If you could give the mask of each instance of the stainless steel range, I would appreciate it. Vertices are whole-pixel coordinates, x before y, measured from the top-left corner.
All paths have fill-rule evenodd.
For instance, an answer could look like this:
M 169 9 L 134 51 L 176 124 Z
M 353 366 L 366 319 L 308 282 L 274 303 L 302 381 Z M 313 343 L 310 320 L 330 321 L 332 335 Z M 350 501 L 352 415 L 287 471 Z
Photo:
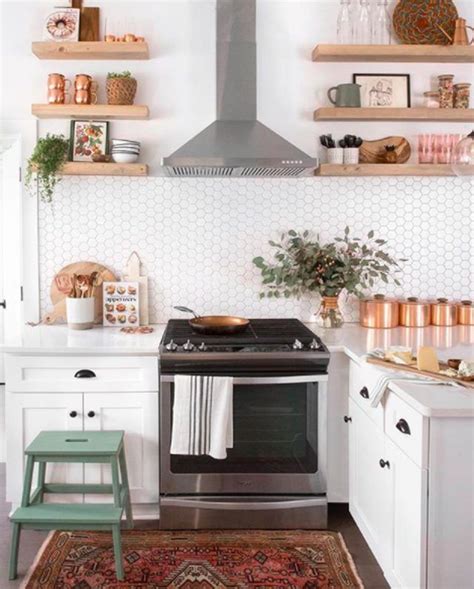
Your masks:
M 290 529 L 295 528 L 314 529 L 327 527 L 326 474 L 326 389 L 329 352 L 322 342 L 297 319 L 254 319 L 243 333 L 230 336 L 203 336 L 194 334 L 186 320 L 173 320 L 169 322 L 160 346 L 160 528 L 167 529 L 232 528 Z M 173 413 L 174 377 L 179 374 L 233 376 L 233 418 L 234 442 L 225 460 L 217 460 L 208 456 L 175 455 L 170 453 Z

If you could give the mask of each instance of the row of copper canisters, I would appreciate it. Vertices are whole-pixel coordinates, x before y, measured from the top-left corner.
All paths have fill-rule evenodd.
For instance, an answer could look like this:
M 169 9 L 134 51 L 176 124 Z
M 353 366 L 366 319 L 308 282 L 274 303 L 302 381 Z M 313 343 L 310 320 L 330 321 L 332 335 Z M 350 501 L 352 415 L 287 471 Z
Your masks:
M 441 326 L 468 325 L 474 325 L 474 303 L 469 300 L 454 302 L 444 298 L 439 298 L 434 301 L 420 300 L 416 297 L 409 297 L 403 300 L 389 299 L 382 295 L 373 295 L 375 297 L 361 300 L 360 305 L 360 322 L 364 327 L 373 328 L 393 328 L 398 326 L 411 327 L 425 327 L 429 325 Z
M 97 82 L 93 81 L 91 76 L 84 74 L 79 74 L 75 76 L 73 90 L 73 102 L 76 104 L 95 104 L 97 101 Z M 48 74 L 48 104 L 64 104 L 70 100 L 69 89 L 71 84 L 70 80 L 66 79 L 64 75 L 58 73 Z

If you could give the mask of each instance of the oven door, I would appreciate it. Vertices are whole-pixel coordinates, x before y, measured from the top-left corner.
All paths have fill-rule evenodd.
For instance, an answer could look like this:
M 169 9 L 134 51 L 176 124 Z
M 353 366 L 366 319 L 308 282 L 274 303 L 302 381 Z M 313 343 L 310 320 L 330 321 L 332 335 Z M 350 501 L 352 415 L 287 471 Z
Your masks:
M 233 409 L 234 445 L 228 450 L 226 460 L 217 460 L 207 456 L 170 455 L 170 450 L 173 415 L 173 376 L 163 375 L 161 379 L 160 404 L 161 431 L 160 436 L 160 466 L 161 480 L 160 487 L 162 495 L 230 495 L 234 494 L 263 495 L 303 495 L 326 494 L 326 391 L 327 375 L 314 375 L 279 377 L 234 377 Z

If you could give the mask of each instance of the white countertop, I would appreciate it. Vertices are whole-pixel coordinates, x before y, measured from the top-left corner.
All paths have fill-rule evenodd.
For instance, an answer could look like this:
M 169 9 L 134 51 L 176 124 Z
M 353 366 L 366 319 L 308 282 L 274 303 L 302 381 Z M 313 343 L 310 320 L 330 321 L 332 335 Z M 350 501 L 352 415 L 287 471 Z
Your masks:
M 165 328 L 164 324 L 154 325 L 154 333 L 137 335 L 121 333 L 119 328 L 110 328 L 98 327 L 88 331 L 71 331 L 65 325 L 26 327 L 19 338 L 5 342 L 3 352 L 27 355 L 71 355 L 138 355 L 143 356 L 158 355 L 158 347 Z M 429 327 L 421 329 L 397 328 L 388 330 L 366 329 L 357 324 L 346 324 L 341 329 L 325 330 L 319 329 L 313 324 L 308 324 L 323 340 L 331 352 L 343 352 L 358 363 L 368 351 L 377 347 L 386 348 L 392 345 L 402 345 L 411 346 L 415 351 L 420 345 L 431 346 L 437 348 L 440 359 L 445 360 L 449 358 L 474 359 L 474 326 L 469 327 L 459 326 L 448 328 Z M 442 385 L 413 384 L 395 380 L 391 386 L 392 390 L 404 399 L 419 412 L 430 417 L 474 417 L 474 390 Z

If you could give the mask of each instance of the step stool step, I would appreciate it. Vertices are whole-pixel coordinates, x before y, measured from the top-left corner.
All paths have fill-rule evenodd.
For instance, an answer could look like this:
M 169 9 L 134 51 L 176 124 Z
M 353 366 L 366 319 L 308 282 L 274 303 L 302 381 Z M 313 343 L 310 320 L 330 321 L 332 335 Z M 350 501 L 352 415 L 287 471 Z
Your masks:
M 73 431 L 42 431 L 38 435 L 28 446 L 25 451 L 26 455 L 45 456 L 79 456 L 86 455 L 90 456 L 99 455 L 115 455 L 119 450 L 123 441 L 124 431 L 89 431 L 85 432 Z
M 106 524 L 104 525 L 120 524 L 122 516 L 123 508 L 108 504 L 61 504 L 47 503 L 17 508 L 11 517 L 12 522 L 29 524 L 36 523 L 81 524 Z

